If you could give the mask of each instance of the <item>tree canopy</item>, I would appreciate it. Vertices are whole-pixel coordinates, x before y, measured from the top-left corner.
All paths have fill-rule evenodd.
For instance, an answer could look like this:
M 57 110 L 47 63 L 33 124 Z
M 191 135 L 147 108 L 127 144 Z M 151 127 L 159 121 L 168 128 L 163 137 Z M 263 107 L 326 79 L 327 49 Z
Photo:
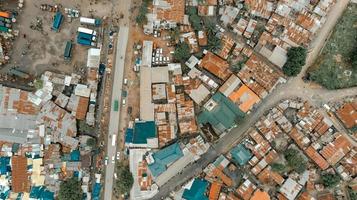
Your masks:
M 285 171 L 286 170 L 286 166 L 284 164 L 278 163 L 272 163 L 271 166 L 272 171 L 281 173 Z
M 75 200 L 82 199 L 82 193 L 81 184 L 79 180 L 75 177 L 73 177 L 69 179 L 62 182 L 61 181 L 60 188 L 58 198 L 60 200 Z
M 146 23 L 147 22 L 147 18 L 146 15 L 148 11 L 148 3 L 147 1 L 143 1 L 139 9 L 138 15 L 137 15 L 135 19 L 136 23 L 139 23 L 137 24 L 142 25 Z
M 322 182 L 325 187 L 327 187 L 331 188 L 335 186 L 339 183 L 341 179 L 339 175 L 330 173 L 325 173 L 327 174 L 323 174 L 321 177 Z
M 298 46 L 300 47 L 292 47 L 288 50 L 287 55 L 287 60 L 283 67 L 283 71 L 285 75 L 290 76 L 294 76 L 298 75 L 301 71 L 303 66 L 304 66 L 306 61 L 307 51 L 305 48 Z
M 291 148 L 290 148 L 285 151 L 284 152 L 284 158 L 285 158 L 287 162 L 289 167 L 299 173 L 302 173 L 306 168 L 306 162 L 300 154 L 298 150 Z
M 86 142 L 87 145 L 91 147 L 95 147 L 96 143 L 96 140 L 93 138 L 89 138 Z
M 188 44 L 184 42 L 181 42 L 177 44 L 175 51 L 173 55 L 174 59 L 177 61 L 182 62 L 182 63 L 187 61 L 191 55 L 190 53 L 190 49 Z
M 117 178 L 115 182 L 115 184 L 114 191 L 118 194 L 125 194 L 129 193 L 132 187 L 134 180 L 131 172 L 128 165 L 121 162 L 119 162 L 117 166 Z
M 197 8 L 191 7 L 190 6 L 187 10 L 187 12 L 189 16 L 189 20 L 194 30 L 197 31 L 202 30 L 203 28 L 201 21 L 201 17 L 199 16 L 198 15 Z

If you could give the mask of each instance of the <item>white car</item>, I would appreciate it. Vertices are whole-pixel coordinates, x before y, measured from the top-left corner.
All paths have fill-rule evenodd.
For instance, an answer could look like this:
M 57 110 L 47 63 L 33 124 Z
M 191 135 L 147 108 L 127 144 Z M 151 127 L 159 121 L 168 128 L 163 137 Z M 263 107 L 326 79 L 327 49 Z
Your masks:
M 122 102 L 123 105 L 126 105 L 126 99 L 123 99 Z
M 127 85 L 128 81 L 129 80 L 125 78 L 124 81 L 124 85 Z
M 120 158 L 120 152 L 118 151 L 116 155 L 116 159 L 119 160 Z
M 115 156 L 112 156 L 112 162 L 114 165 L 115 161 Z
M 114 173 L 114 178 L 117 179 L 117 173 Z

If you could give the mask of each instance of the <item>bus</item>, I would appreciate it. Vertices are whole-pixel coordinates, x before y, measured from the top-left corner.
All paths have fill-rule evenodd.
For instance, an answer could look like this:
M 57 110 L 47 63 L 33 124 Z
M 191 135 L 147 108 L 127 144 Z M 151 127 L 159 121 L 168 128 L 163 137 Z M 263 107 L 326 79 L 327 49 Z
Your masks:
M 119 107 L 119 104 L 118 100 L 115 100 L 114 103 L 114 111 L 118 111 Z
M 113 134 L 112 137 L 112 146 L 115 146 L 116 144 L 116 134 Z

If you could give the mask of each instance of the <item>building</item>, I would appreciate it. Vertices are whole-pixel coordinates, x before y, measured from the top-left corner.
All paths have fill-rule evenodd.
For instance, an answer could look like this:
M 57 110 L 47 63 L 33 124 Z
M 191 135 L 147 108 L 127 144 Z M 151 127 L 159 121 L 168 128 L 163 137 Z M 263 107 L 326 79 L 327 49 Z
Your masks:
M 252 196 L 250 200 L 270 200 L 270 197 L 268 193 L 259 189 L 257 189 Z
M 201 61 L 199 62 L 199 66 L 208 71 L 212 74 L 221 79 L 221 80 L 225 80 L 231 75 L 231 71 L 229 69 L 229 65 L 227 62 L 211 52 L 205 52 L 204 51 L 205 55 Z
M 237 106 L 221 93 L 217 92 L 204 106 L 204 110 L 199 114 L 198 119 L 198 123 L 203 124 L 209 123 L 215 130 L 216 132 L 221 133 L 226 130 L 231 128 L 236 125 L 236 120 L 244 115 L 244 114 Z
M 220 20 L 223 24 L 225 26 L 232 24 L 234 20 L 237 16 L 240 10 L 239 8 L 231 6 L 225 6 L 222 16 L 221 15 Z
M 185 186 L 185 188 L 184 192 L 182 196 L 182 199 L 187 200 L 208 200 L 207 195 L 206 197 L 205 193 L 208 187 L 208 182 L 204 180 L 198 179 L 193 179 L 192 181 Z
M 350 102 L 352 103 L 347 103 L 343 105 L 340 109 L 338 109 L 336 113 L 338 118 L 340 119 L 346 128 L 352 128 L 356 126 L 357 126 L 357 102 Z
M 294 200 L 297 196 L 303 187 L 294 180 L 290 178 L 289 177 L 281 187 L 279 190 L 279 192 L 285 196 L 288 200 Z
M 161 174 L 167 169 L 169 165 L 176 161 L 183 156 L 183 153 L 178 143 L 175 143 L 171 145 L 160 150 L 149 155 L 146 160 L 148 161 L 148 167 L 150 170 L 151 174 L 155 177 L 159 176 Z
M 99 68 L 100 61 L 100 57 L 101 49 L 91 48 L 89 49 L 88 50 L 87 63 L 87 67 L 90 68 Z
M 249 161 L 252 156 L 252 153 L 242 144 L 240 144 L 235 147 L 231 149 L 230 154 L 233 160 L 241 166 L 245 165 Z
M 126 135 L 125 142 L 127 146 L 135 148 L 135 147 L 158 148 L 157 128 L 154 121 L 139 121 L 135 122 L 134 127 L 133 129 L 128 128 L 126 132 Z

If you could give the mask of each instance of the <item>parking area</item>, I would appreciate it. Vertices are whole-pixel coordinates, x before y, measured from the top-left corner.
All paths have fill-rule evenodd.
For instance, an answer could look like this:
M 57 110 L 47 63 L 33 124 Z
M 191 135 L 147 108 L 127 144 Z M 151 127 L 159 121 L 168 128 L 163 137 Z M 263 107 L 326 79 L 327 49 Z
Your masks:
M 77 28 L 80 26 L 79 18 L 69 18 L 65 12 L 65 8 L 79 10 L 81 16 L 101 18 L 105 17 L 105 9 L 110 3 L 106 1 L 94 3 L 94 1 L 74 0 L 49 1 L 47 0 L 37 0 L 30 3 L 25 2 L 23 9 L 17 9 L 17 1 L 5 1 L 8 3 L 3 3 L 3 9 L 10 11 L 14 11 L 18 12 L 17 21 L 13 29 L 20 32 L 13 42 L 13 46 L 10 50 L 10 59 L 9 63 L 1 67 L 0 72 L 5 73 L 11 68 L 16 67 L 20 70 L 36 77 L 47 70 L 68 74 L 74 72 L 81 74 L 85 72 L 84 68 L 86 60 L 88 47 L 75 44 Z M 56 5 L 65 17 L 58 33 L 50 29 L 56 12 L 48 10 L 41 10 L 41 5 L 48 5 L 52 6 Z M 74 45 L 72 52 L 72 59 L 68 61 L 64 61 L 64 51 L 67 41 L 72 41 Z M 91 15 L 95 12 L 95 16 Z

